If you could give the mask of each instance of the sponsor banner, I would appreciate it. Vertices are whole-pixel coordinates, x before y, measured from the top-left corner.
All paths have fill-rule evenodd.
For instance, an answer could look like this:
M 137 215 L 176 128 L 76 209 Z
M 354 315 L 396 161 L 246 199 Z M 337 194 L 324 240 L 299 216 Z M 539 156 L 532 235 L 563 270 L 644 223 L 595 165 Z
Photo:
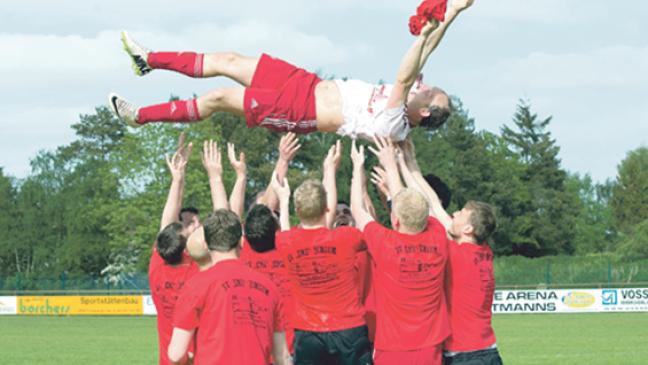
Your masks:
M 143 315 L 142 296 L 21 296 L 17 298 L 17 314 L 22 315 Z
M 157 312 L 154 304 L 151 295 L 145 295 L 142 300 L 143 306 L 143 314 L 146 315 L 157 315 Z
M 528 290 L 499 290 L 495 292 L 492 308 L 493 313 L 571 313 L 604 312 L 648 311 L 648 288 L 629 288 L 627 289 L 582 289 Z
M 17 312 L 16 301 L 16 297 L 14 296 L 0 296 L 0 315 L 15 315 Z

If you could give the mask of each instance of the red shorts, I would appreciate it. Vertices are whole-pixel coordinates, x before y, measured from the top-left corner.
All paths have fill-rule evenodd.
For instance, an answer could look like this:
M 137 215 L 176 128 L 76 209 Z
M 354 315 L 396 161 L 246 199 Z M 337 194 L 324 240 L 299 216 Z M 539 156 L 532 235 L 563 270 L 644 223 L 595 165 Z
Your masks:
M 439 345 L 422 349 L 410 351 L 387 351 L 375 350 L 374 357 L 374 365 L 401 365 L 405 364 L 410 365 L 442 365 L 442 345 Z
M 296 67 L 282 60 L 274 58 L 266 54 L 262 54 L 252 79 L 250 86 L 245 89 L 244 100 L 244 111 L 248 128 L 259 126 L 264 127 L 276 132 L 292 132 L 305 134 L 316 131 L 315 87 L 322 80 L 315 74 Z

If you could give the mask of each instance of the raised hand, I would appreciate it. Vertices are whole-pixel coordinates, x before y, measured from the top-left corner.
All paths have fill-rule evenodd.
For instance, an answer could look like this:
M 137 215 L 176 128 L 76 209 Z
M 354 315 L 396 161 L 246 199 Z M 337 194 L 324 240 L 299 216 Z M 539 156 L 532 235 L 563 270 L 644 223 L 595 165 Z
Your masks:
M 450 6 L 454 9 L 458 11 L 461 11 L 466 9 L 471 6 L 474 2 L 474 0 L 453 0 Z
M 227 146 L 228 159 L 232 167 L 235 171 L 238 176 L 244 176 L 246 173 L 246 163 L 245 156 L 244 152 L 240 152 L 238 161 L 236 157 L 235 147 L 233 143 L 228 143 Z
M 364 146 L 360 146 L 359 150 L 356 145 L 356 141 L 354 139 L 352 142 L 351 152 L 351 156 L 352 162 L 354 167 L 357 167 L 362 168 L 364 164 L 365 158 Z
M 370 146 L 369 149 L 378 159 L 381 165 L 386 169 L 393 167 L 396 167 L 396 151 L 395 147 L 393 143 L 390 139 L 381 137 L 374 137 L 375 148 Z
M 378 166 L 375 166 L 371 174 L 371 181 L 378 189 L 380 193 L 386 197 L 390 196 L 388 187 L 387 182 L 387 175 L 384 169 Z
M 287 177 L 285 178 L 283 184 L 279 182 L 278 178 L 276 173 L 274 173 L 271 182 L 271 186 L 273 190 L 278 197 L 281 202 L 285 202 L 289 200 L 291 192 Z
M 185 146 L 185 136 L 184 132 L 180 134 L 178 141 L 178 146 L 176 152 L 171 156 L 167 155 L 165 158 L 168 167 L 171 173 L 173 179 L 179 179 L 184 177 L 184 171 L 193 147 L 192 142 Z
M 439 24 L 439 22 L 435 19 L 430 19 L 423 27 L 421 30 L 420 35 L 424 37 L 426 37 L 430 35 L 434 30 L 438 28 Z
M 289 163 L 294 157 L 301 146 L 298 139 L 297 140 L 296 134 L 291 132 L 281 137 L 279 147 L 279 159 Z
M 210 178 L 217 177 L 222 177 L 222 171 L 221 154 L 219 150 L 216 142 L 212 140 L 207 140 L 209 141 L 204 141 L 202 159 L 202 163 L 207 172 L 207 173 Z
M 337 140 L 336 144 L 331 146 L 323 163 L 323 167 L 326 171 L 326 169 L 331 169 L 336 170 L 339 166 L 341 161 L 342 151 L 342 145 L 340 140 Z

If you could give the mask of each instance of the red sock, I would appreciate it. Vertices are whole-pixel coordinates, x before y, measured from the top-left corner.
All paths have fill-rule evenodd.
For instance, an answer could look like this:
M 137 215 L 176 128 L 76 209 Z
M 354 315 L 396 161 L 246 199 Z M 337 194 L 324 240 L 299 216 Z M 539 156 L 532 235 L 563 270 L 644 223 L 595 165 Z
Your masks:
M 202 77 L 203 62 L 204 54 L 192 52 L 150 52 L 147 58 L 147 62 L 152 69 L 164 69 L 179 72 L 191 77 Z
M 137 121 L 138 123 L 143 124 L 151 122 L 191 122 L 201 120 L 199 113 L 197 103 L 197 99 L 191 99 L 189 100 L 181 100 L 164 103 L 140 108 L 138 112 Z

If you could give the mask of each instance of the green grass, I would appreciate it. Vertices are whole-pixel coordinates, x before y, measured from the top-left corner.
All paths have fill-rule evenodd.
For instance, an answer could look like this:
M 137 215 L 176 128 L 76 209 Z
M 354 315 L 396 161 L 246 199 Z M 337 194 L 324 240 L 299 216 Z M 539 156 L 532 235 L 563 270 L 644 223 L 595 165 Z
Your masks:
M 537 314 L 527 315 L 511 314 L 494 316 L 494 324 L 500 350 L 505 364 L 510 365 L 560 364 L 587 365 L 633 364 L 642 365 L 648 364 L 648 313 L 599 313 L 595 314 Z M 0 316 L 0 352 L 3 364 L 89 364 L 93 365 L 110 364 L 155 364 L 157 357 L 155 318 L 151 317 L 32 317 Z

